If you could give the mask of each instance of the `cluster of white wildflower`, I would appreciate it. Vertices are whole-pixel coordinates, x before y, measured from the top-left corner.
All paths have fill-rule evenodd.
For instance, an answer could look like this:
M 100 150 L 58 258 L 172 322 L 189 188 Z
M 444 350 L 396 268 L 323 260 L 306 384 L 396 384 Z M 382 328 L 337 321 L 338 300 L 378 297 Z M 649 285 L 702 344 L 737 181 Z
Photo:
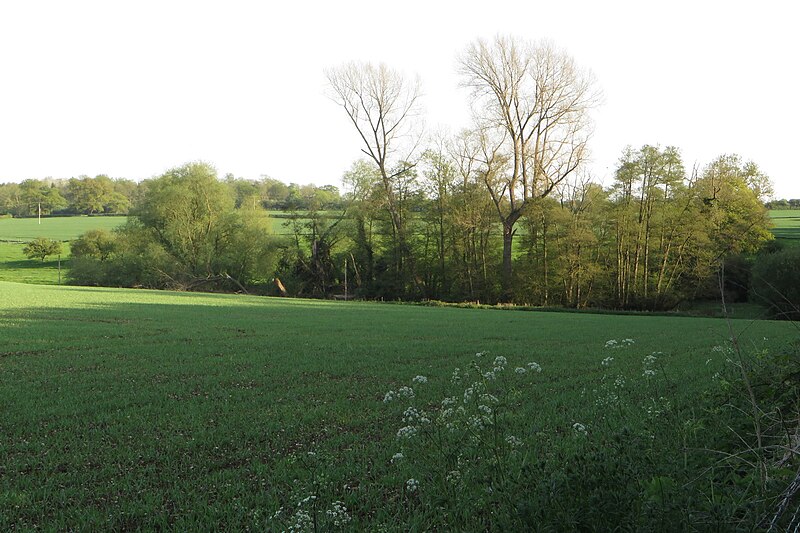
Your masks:
M 520 439 L 513 435 L 508 435 L 505 440 L 507 444 L 513 448 L 516 448 L 522 445 L 522 441 Z
M 413 389 L 406 386 L 402 386 L 397 391 L 391 390 L 384 395 L 383 402 L 388 403 L 393 401 L 399 398 L 405 398 L 410 399 L 416 397 Z
M 492 411 L 491 407 L 488 406 L 483 404 L 479 404 L 481 405 L 478 405 L 478 411 L 480 412 L 487 417 L 492 415 L 493 411 Z
M 409 424 L 426 424 L 430 423 L 430 419 L 426 416 L 428 415 L 423 411 L 418 411 L 415 407 L 408 407 L 404 412 L 403 417 L 403 422 Z
M 577 422 L 575 423 L 574 423 L 572 427 L 574 431 L 578 434 L 585 435 L 587 434 L 587 428 L 584 424 Z
M 413 383 L 422 384 L 427 383 L 428 380 L 426 376 L 420 375 L 416 375 L 412 380 Z
M 486 403 L 498 404 L 499 403 L 499 399 L 495 396 L 491 394 L 485 393 L 480 395 L 480 401 Z
M 480 351 L 482 352 L 477 352 L 475 355 L 476 358 L 480 358 L 489 353 L 488 351 Z
M 643 376 L 648 377 L 652 377 L 656 375 L 656 369 L 654 368 L 658 360 L 657 355 L 660 355 L 660 352 L 655 352 L 651 354 L 644 357 L 643 362 Z
M 457 470 L 452 470 L 447 473 L 445 478 L 447 482 L 451 484 L 456 485 L 461 481 L 461 472 Z
M 475 415 L 469 418 L 467 422 L 470 427 L 475 430 L 479 431 L 483 429 L 487 424 L 487 417 Z
M 332 504 L 331 508 L 326 511 L 328 518 L 333 522 L 334 526 L 341 526 L 350 522 L 351 518 L 346 507 L 343 502 L 337 501 Z
M 494 361 L 494 370 L 497 372 L 504 370 L 506 365 L 507 365 L 507 360 L 505 357 L 501 356 L 497 356 Z
M 414 492 L 418 490 L 419 484 L 418 480 L 411 478 L 406 481 L 406 490 L 409 492 Z
M 313 521 L 309 512 L 303 509 L 298 509 L 292 517 L 291 523 L 286 532 L 297 533 L 309 531 L 313 529 Z
M 414 390 L 410 387 L 406 386 L 403 386 L 398 389 L 397 393 L 399 397 L 410 399 L 414 398 L 415 396 Z
M 516 367 L 514 371 L 515 371 L 516 374 L 524 374 L 528 371 L 523 367 Z
M 657 399 L 652 399 L 651 404 L 644 408 L 648 416 L 653 417 L 657 417 L 665 413 L 665 412 L 669 412 L 671 408 L 671 404 L 668 399 L 662 396 Z
M 397 439 L 410 439 L 414 437 L 418 432 L 418 427 L 410 425 L 406 426 L 400 428 L 397 433 Z
M 392 456 L 391 461 L 392 464 L 402 461 L 404 457 L 403 453 L 399 452 L 397 452 Z
M 460 368 L 456 367 L 453 372 L 451 378 L 451 383 L 456 384 L 460 384 L 461 380 Z
M 482 374 L 483 378 L 487 380 L 488 381 L 492 381 L 496 379 L 496 373 L 493 369 L 492 371 L 488 371 Z
M 605 348 L 620 348 L 630 346 L 635 344 L 635 340 L 630 338 L 626 338 L 619 341 L 612 339 L 608 340 L 605 344 Z
M 535 362 L 529 362 L 527 365 L 531 372 L 541 373 L 542 371 L 542 366 Z
M 601 362 L 601 365 L 605 367 L 610 367 L 612 364 L 614 360 L 614 358 L 609 356 L 609 357 L 604 358 Z

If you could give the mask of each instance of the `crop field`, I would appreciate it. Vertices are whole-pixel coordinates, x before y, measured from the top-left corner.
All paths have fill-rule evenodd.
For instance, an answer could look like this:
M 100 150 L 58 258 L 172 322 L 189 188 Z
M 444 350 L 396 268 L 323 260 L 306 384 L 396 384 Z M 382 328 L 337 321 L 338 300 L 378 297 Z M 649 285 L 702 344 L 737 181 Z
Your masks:
M 769 213 L 772 220 L 775 225 L 772 231 L 777 239 L 787 244 L 800 244 L 800 210 L 770 210 Z
M 95 288 L 53 287 L 0 282 L 0 530 L 349 530 L 389 531 L 534 529 L 552 527 L 592 529 L 599 519 L 621 524 L 646 521 L 692 493 L 697 472 L 718 463 L 717 455 L 702 452 L 726 440 L 722 413 L 705 419 L 700 407 L 707 391 L 718 386 L 730 358 L 726 321 L 717 319 L 500 311 Z M 798 335 L 789 323 L 732 321 L 749 350 L 781 350 Z M 678 518 L 701 524 L 719 510 Z
M 127 216 L 76 216 L 74 217 L 43 217 L 40 224 L 37 218 L 0 218 L 0 241 L 28 241 L 40 236 L 55 240 L 66 241 L 75 239 L 87 231 L 94 229 L 102 229 L 111 230 L 127 222 Z

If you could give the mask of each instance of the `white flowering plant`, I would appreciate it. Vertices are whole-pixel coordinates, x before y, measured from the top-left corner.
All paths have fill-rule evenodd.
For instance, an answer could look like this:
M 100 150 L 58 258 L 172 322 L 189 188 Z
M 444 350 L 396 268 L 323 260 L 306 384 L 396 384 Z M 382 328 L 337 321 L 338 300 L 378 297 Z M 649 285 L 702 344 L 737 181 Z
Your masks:
M 413 394 L 399 392 L 408 386 L 385 393 L 384 403 L 403 405 L 398 426 L 394 431 L 396 447 L 389 463 L 398 470 L 398 481 L 404 480 L 397 490 L 411 505 L 435 496 L 441 505 L 442 498 L 435 495 L 449 495 L 444 501 L 461 508 L 446 511 L 456 514 L 466 512 L 472 505 L 485 505 L 501 501 L 513 492 L 513 485 L 527 467 L 530 457 L 526 451 L 526 440 L 530 438 L 529 429 L 519 425 L 519 418 L 510 413 L 535 389 L 535 378 L 544 370 L 536 361 L 521 361 L 513 366 L 505 355 L 488 356 L 489 351 L 479 351 L 464 368 L 455 368 L 447 382 L 441 384 L 446 390 L 444 396 L 434 395 L 430 388 L 416 387 Z M 412 385 L 428 384 L 428 379 L 411 378 Z

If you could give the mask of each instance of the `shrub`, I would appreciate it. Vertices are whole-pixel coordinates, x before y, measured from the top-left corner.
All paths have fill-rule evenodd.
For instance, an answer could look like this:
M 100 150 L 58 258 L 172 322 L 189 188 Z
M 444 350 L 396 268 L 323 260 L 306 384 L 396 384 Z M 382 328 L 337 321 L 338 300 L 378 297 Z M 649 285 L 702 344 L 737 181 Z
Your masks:
M 771 254 L 763 255 L 758 258 L 753 268 L 752 283 L 752 301 L 766 303 L 776 318 L 800 320 L 800 247 L 789 247 L 781 251 Z

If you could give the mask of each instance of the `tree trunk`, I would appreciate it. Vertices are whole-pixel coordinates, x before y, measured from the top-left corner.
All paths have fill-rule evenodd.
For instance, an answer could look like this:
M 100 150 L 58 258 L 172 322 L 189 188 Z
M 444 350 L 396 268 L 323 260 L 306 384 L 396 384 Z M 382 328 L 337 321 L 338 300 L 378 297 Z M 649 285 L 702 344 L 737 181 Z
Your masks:
M 512 268 L 512 254 L 513 238 L 515 234 L 514 223 L 507 220 L 503 222 L 503 251 L 502 282 L 502 295 L 501 297 L 504 302 L 509 302 L 513 299 L 512 277 L 513 273 Z

